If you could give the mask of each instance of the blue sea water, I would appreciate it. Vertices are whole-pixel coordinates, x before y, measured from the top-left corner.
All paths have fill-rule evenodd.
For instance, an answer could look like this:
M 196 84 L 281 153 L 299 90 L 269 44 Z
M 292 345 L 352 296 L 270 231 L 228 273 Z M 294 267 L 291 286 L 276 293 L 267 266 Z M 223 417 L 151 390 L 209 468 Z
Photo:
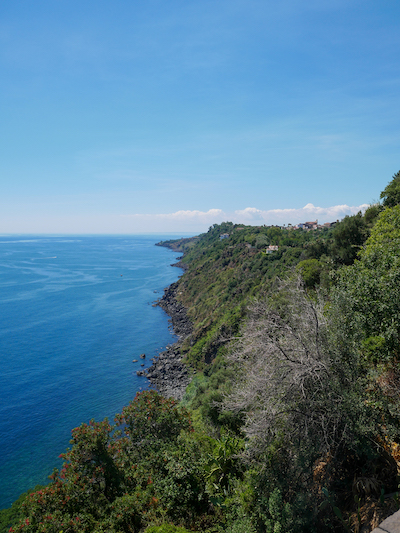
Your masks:
M 146 378 L 136 376 L 136 370 L 141 369 L 140 353 L 146 353 L 145 368 L 151 364 L 150 358 L 176 339 L 168 327 L 168 316 L 159 308 L 151 304 L 161 296 L 164 288 L 177 279 L 182 271 L 170 266 L 178 256 L 167 249 L 155 246 L 156 242 L 167 237 L 161 236 L 112 236 L 8 237 L 0 236 L 0 509 L 7 507 L 23 492 L 37 484 L 45 484 L 54 467 L 59 467 L 61 463 L 58 457 L 68 446 L 72 428 L 93 418 L 100 420 L 107 416 L 111 419 L 133 398 L 138 390 L 149 387 Z

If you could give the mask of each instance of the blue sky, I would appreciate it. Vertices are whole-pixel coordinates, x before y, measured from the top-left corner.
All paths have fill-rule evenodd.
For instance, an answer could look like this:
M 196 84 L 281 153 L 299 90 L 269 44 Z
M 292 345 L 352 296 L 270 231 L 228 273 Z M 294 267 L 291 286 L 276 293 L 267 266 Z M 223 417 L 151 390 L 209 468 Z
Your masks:
M 163 0 L 106 0 L 2 0 L 0 4 L 0 233 L 83 233 L 202 232 L 215 222 L 230 220 L 252 224 L 296 223 L 317 218 L 322 222 L 338 219 L 378 200 L 380 192 L 400 168 L 400 2 L 389 0 L 279 0 Z

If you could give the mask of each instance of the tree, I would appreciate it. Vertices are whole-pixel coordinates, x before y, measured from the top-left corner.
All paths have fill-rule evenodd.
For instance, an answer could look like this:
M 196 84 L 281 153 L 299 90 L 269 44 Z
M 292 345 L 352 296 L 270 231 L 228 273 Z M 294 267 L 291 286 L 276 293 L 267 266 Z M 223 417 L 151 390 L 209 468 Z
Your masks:
M 383 199 L 383 206 L 391 208 L 399 204 L 400 204 L 400 171 L 398 171 L 393 177 L 391 181 L 381 193 L 380 198 Z
M 305 284 L 307 288 L 313 288 L 320 283 L 320 279 L 321 273 L 323 266 L 319 260 L 314 258 L 312 259 L 307 259 L 300 262 L 296 267 L 296 271 L 300 272 L 300 273 Z
M 106 531 L 110 533 L 138 533 L 151 519 L 178 517 L 180 521 L 190 521 L 197 512 L 204 512 L 208 505 L 208 499 L 205 493 L 205 482 L 200 473 L 200 466 L 205 459 L 199 446 L 191 439 L 192 433 L 188 412 L 171 399 L 164 398 L 154 391 L 145 391 L 136 395 L 135 399 L 116 416 L 117 426 L 111 426 L 107 420 L 83 424 L 72 431 L 71 448 L 63 454 L 64 464 L 60 471 L 55 470 L 50 485 L 28 495 L 23 504 L 23 517 L 18 524 L 11 528 L 9 532 L 42 533 L 97 533 Z
M 372 227 L 376 221 L 377 218 L 380 213 L 384 208 L 380 203 L 376 203 L 371 205 L 366 209 L 366 210 L 364 214 L 364 219 L 367 225 L 367 226 Z
M 378 217 L 364 248 L 360 252 L 354 265 L 345 268 L 340 271 L 336 289 L 332 296 L 337 300 L 345 298 L 347 303 L 343 311 L 343 317 L 348 323 L 350 328 L 358 328 L 366 357 L 376 363 L 398 359 L 400 353 L 400 205 L 390 208 L 386 208 Z
M 127 442 L 130 449 L 134 450 L 137 455 L 144 457 L 151 450 L 155 450 L 160 451 L 160 446 L 169 445 L 175 443 L 181 431 L 191 429 L 191 425 L 188 411 L 179 407 L 178 402 L 172 398 L 166 399 L 155 391 L 144 391 L 140 393 L 137 393 L 134 399 L 128 406 L 124 407 L 121 414 L 116 416 L 117 425 L 122 426 L 126 438 L 124 442 Z
M 329 325 L 324 312 L 324 302 L 317 295 L 315 299 L 308 295 L 299 277 L 282 283 L 271 299 L 254 302 L 251 308 L 248 321 L 231 358 L 238 367 L 237 380 L 232 393 L 226 401 L 226 408 L 236 411 L 244 411 L 247 415 L 245 430 L 254 449 L 265 447 L 280 435 L 290 442 L 299 441 L 302 447 L 317 447 L 319 455 L 337 449 L 350 429 L 347 413 L 356 410 L 356 405 L 349 407 L 345 392 L 357 391 L 357 365 L 352 361 L 343 362 L 341 353 L 330 341 Z
M 231 358 L 236 367 L 237 378 L 231 394 L 226 399 L 225 407 L 246 415 L 244 430 L 249 440 L 246 449 L 248 461 L 258 466 L 255 476 L 256 508 L 261 520 L 269 530 L 294 531 L 327 531 L 332 524 L 333 516 L 318 516 L 318 500 L 324 485 L 341 500 L 341 506 L 353 498 L 352 487 L 353 480 L 368 474 L 374 479 L 377 487 L 384 486 L 393 490 L 396 486 L 397 465 L 382 448 L 388 436 L 398 434 L 398 416 L 394 411 L 398 399 L 385 400 L 381 389 L 368 387 L 371 383 L 360 360 L 359 343 L 360 333 L 359 324 L 347 321 L 345 313 L 350 298 L 344 290 L 329 302 L 324 302 L 316 291 L 306 291 L 298 277 L 280 283 L 270 299 L 255 302 L 250 309 L 250 316 Z
M 348 265 L 352 264 L 365 241 L 368 235 L 368 230 L 364 219 L 361 212 L 360 212 L 352 216 L 346 216 L 340 223 L 336 225 L 333 231 L 333 239 L 332 254 L 338 263 Z
M 378 414 L 366 403 L 365 383 L 351 333 L 333 331 L 332 324 L 341 322 L 334 309 L 326 312 L 326 304 L 317 292 L 307 292 L 300 278 L 294 278 L 280 283 L 270 299 L 255 302 L 250 309 L 250 316 L 231 358 L 236 367 L 236 380 L 231 394 L 226 399 L 225 407 L 246 415 L 244 430 L 248 438 L 246 457 L 249 462 L 257 465 L 254 481 L 254 490 L 257 495 L 256 510 L 267 531 L 328 531 L 326 524 L 318 523 L 318 507 L 322 483 L 334 492 L 339 482 L 341 495 L 347 489 L 346 498 L 351 494 L 351 484 L 357 469 L 365 466 L 366 456 L 375 457 L 373 438 L 379 433 Z M 317 461 L 324 465 L 323 482 L 314 476 Z

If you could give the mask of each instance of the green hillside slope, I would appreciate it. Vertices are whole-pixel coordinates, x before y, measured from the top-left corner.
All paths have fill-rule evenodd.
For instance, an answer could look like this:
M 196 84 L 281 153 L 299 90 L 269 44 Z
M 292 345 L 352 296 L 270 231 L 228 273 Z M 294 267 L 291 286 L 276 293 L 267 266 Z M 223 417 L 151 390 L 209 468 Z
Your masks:
M 140 533 L 144 532 L 273 533 L 369 531 L 399 507 L 400 435 L 400 211 L 397 173 L 382 194 L 385 201 L 330 227 L 310 230 L 236 225 L 228 222 L 216 225 L 200 236 L 159 243 L 182 252 L 186 271 L 174 286 L 175 297 L 185 306 L 193 328 L 179 348 L 194 377 L 181 404 L 151 391 L 141 392 L 113 421 L 92 422 L 73 429 L 71 447 L 64 455 L 64 468 L 53 473 L 50 484 L 22 497 L 11 510 L 1 511 L 1 531 L 20 532 Z

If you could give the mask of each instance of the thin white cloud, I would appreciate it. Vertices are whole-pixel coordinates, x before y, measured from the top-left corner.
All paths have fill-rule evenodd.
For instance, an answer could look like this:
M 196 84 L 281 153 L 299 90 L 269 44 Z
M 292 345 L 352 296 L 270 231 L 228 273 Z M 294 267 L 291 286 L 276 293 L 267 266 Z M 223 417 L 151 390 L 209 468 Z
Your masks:
M 207 211 L 193 210 L 181 210 L 171 213 L 122 215 L 125 219 L 130 220 L 135 224 L 147 224 L 158 230 L 179 231 L 187 229 L 200 232 L 205 231 L 209 225 L 226 221 L 247 224 L 285 225 L 290 224 L 294 225 L 298 223 L 317 219 L 319 223 L 330 222 L 342 219 L 347 215 L 352 215 L 367 208 L 369 204 L 363 204 L 356 206 L 340 205 L 325 207 L 315 206 L 311 203 L 307 203 L 303 208 L 294 208 L 263 210 L 254 207 L 250 207 L 232 212 L 228 212 L 214 208 Z
M 263 210 L 253 207 L 249 207 L 233 212 L 229 212 L 215 208 L 207 211 L 193 210 L 181 210 L 170 213 L 121 215 L 117 214 L 87 215 L 68 215 L 60 213 L 56 215 L 33 213 L 26 219 L 16 215 L 1 213 L 0 218 L 0 232 L 5 233 L 74 233 L 128 234 L 155 233 L 159 234 L 178 233 L 190 233 L 194 235 L 205 232 L 211 225 L 225 221 L 249 225 L 286 225 L 290 223 L 294 225 L 298 223 L 317 219 L 321 223 L 333 221 L 364 210 L 369 206 L 365 204 L 357 206 L 340 205 L 328 207 L 318 207 L 308 202 L 302 209 L 283 209 Z
M 126 221 L 128 226 L 132 227 L 132 231 L 155 231 L 176 232 L 180 231 L 198 233 L 204 232 L 211 225 L 215 223 L 219 223 L 227 219 L 226 213 L 220 209 L 209 209 L 208 211 L 192 210 L 181 210 L 171 213 L 149 214 L 140 214 L 122 215 L 122 218 Z
M 171 219 L 176 220 L 188 220 L 186 219 L 193 220 L 195 219 L 207 221 L 206 220 L 220 219 L 225 213 L 220 209 L 211 209 L 206 212 L 195 210 L 192 211 L 188 210 L 181 210 L 174 213 L 168 214 L 163 214 L 155 215 L 158 217 Z
M 141 218 L 153 219 L 179 220 L 213 220 L 217 218 L 220 219 L 225 213 L 220 209 L 210 209 L 206 212 L 195 210 L 181 210 L 173 213 L 153 214 L 139 214 L 123 215 L 121 216 L 134 218 L 143 219 Z
M 242 210 L 235 211 L 234 221 L 238 222 L 240 221 L 249 223 L 254 222 L 269 224 L 298 224 L 296 223 L 317 219 L 320 223 L 336 221 L 341 219 L 348 215 L 352 215 L 360 211 L 365 211 L 369 204 L 362 204 L 358 206 L 349 206 L 345 204 L 327 207 L 321 207 L 315 206 L 310 202 L 302 208 L 297 209 L 293 208 L 282 209 L 264 210 L 249 207 Z

